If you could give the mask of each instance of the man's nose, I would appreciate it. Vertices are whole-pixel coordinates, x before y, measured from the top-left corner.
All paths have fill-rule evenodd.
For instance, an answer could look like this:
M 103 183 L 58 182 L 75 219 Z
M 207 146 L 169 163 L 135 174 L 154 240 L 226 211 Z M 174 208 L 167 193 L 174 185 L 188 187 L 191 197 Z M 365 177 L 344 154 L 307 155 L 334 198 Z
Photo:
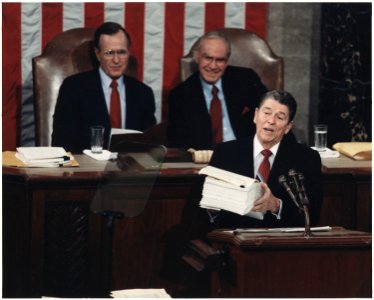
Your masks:
M 268 122 L 272 124 L 276 122 L 275 121 L 276 116 L 272 114 L 270 116 L 269 114 L 268 121 Z
M 119 56 L 115 51 L 113 55 L 113 60 L 114 62 L 118 62 L 119 60 Z

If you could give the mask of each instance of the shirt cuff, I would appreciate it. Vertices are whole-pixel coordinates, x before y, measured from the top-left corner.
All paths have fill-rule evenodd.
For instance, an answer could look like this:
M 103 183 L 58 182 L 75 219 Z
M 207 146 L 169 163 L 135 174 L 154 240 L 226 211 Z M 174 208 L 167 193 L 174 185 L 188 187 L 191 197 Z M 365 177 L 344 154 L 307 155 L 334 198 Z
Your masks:
M 282 200 L 281 199 L 277 199 L 279 200 L 279 209 L 277 214 L 275 213 L 271 213 L 275 216 L 277 216 L 275 217 L 279 220 L 281 219 L 281 215 L 283 204 Z

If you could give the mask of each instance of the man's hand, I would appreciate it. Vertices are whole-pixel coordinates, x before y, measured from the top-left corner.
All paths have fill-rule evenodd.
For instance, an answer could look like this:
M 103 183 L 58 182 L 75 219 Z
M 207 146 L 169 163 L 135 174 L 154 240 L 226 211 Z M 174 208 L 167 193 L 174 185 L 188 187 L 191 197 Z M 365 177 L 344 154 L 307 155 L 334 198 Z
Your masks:
M 266 183 L 261 182 L 261 187 L 264 191 L 264 192 L 263 196 L 258 199 L 254 202 L 254 206 L 252 210 L 254 212 L 260 212 L 267 213 L 265 212 L 269 211 L 272 213 L 277 214 L 279 210 L 280 206 L 280 200 L 274 196 L 269 188 Z

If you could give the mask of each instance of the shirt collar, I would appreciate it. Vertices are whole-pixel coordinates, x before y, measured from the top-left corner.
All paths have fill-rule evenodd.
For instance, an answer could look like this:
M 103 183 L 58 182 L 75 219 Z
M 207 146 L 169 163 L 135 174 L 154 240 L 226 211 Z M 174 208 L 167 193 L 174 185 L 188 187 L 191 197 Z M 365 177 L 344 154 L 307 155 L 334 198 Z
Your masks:
M 211 95 L 211 91 L 212 91 L 213 84 L 208 83 L 200 77 L 200 78 L 204 92 L 204 94 L 209 95 Z M 222 91 L 222 79 L 221 78 L 214 84 L 218 89 L 220 94 Z
M 254 137 L 254 141 L 253 152 L 254 157 L 258 157 L 256 156 L 259 155 L 264 148 L 263 147 L 259 141 L 257 135 L 257 133 Z M 280 144 L 280 143 L 278 143 L 269 149 L 272 153 L 272 154 L 274 158 L 277 152 Z
M 113 79 L 107 75 L 101 67 L 99 67 L 99 72 L 101 80 L 103 86 L 108 87 L 110 87 L 110 83 L 111 84 Z M 124 84 L 123 75 L 117 79 L 118 88 L 122 88 Z

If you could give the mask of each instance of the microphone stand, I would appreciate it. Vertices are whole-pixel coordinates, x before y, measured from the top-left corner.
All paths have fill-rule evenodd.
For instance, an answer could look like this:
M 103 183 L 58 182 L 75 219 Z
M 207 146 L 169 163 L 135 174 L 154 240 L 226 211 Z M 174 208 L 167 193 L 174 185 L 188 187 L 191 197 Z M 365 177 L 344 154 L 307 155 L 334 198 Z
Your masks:
M 302 173 L 297 173 L 292 169 L 288 171 L 289 179 L 289 185 L 287 182 L 286 176 L 281 175 L 278 180 L 279 182 L 286 190 L 295 204 L 304 215 L 305 224 L 304 237 L 308 238 L 312 236 L 310 225 L 310 221 L 309 208 L 308 209 L 309 202 L 304 186 L 303 181 L 304 177 Z
M 303 210 L 305 218 L 305 224 L 304 237 L 311 237 L 312 235 L 310 227 L 310 217 L 309 213 L 308 204 L 303 202 L 304 199 L 300 202 L 303 203 Z

